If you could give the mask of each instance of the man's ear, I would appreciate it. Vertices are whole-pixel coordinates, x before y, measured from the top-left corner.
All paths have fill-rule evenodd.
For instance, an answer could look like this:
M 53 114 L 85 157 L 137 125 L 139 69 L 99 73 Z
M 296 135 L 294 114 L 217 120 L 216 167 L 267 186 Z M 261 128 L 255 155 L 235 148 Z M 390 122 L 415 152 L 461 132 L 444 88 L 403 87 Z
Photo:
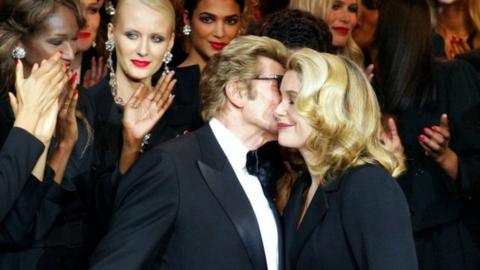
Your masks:
M 243 85 L 238 81 L 228 81 L 225 86 L 225 90 L 228 101 L 236 107 L 241 108 L 243 107 L 246 99 L 246 95 L 243 90 Z

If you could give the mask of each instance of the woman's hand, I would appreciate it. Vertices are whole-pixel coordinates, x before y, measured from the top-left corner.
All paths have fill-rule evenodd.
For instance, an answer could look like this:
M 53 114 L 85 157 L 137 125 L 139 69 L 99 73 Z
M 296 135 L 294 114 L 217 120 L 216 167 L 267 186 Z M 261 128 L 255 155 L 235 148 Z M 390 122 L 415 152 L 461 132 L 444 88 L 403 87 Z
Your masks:
M 105 77 L 108 73 L 108 68 L 104 61 L 103 57 L 99 57 L 97 62 L 97 57 L 92 57 L 91 60 L 91 68 L 85 71 L 83 80 L 82 85 L 85 88 L 89 88 L 93 86 Z
M 55 124 L 58 107 L 58 99 L 67 81 L 67 77 L 64 70 L 64 66 L 63 62 L 60 58 L 60 53 L 56 53 L 48 60 L 42 61 L 41 66 L 35 63 L 28 78 L 24 78 L 22 61 L 18 61 L 16 68 L 16 96 L 9 92 L 10 102 L 16 118 L 14 126 L 23 128 L 34 135 L 43 142 L 49 141 L 52 136 Z M 52 119 L 52 114 L 56 117 Z
M 418 140 L 420 145 L 424 150 L 425 155 L 430 157 L 440 165 L 452 179 L 456 179 L 458 171 L 458 158 L 455 152 L 449 147 L 450 139 L 450 134 L 448 122 L 448 117 L 446 114 L 442 114 L 440 118 L 440 126 L 425 127 L 423 130 L 423 134 L 419 135 Z
M 466 40 L 462 38 L 459 38 L 455 36 L 452 36 L 452 38 L 450 41 L 451 46 L 449 51 L 447 55 L 447 59 L 452 59 L 456 57 L 456 55 L 462 54 L 467 52 L 471 51 L 471 49 Z
M 147 95 L 144 94 L 144 86 L 139 87 L 125 105 L 125 109 L 123 117 L 123 126 L 124 140 L 130 145 L 137 145 L 139 146 L 144 137 L 153 127 L 163 115 L 173 101 L 174 96 L 170 94 L 177 80 L 172 80 L 173 76 L 173 72 L 170 72 L 167 76 L 163 75 L 153 90 Z
M 125 173 L 138 157 L 140 151 L 142 146 L 142 142 L 144 137 L 153 127 L 163 115 L 173 101 L 174 95 L 170 94 L 177 80 L 172 80 L 174 71 L 167 75 L 163 75 L 153 90 L 147 95 L 143 95 L 143 86 L 139 87 L 128 101 L 125 107 L 123 118 L 123 142 L 122 151 L 119 164 L 119 169 L 121 173 Z
M 402 143 L 398 133 L 395 121 L 392 117 L 387 117 L 381 122 L 383 122 L 382 129 L 380 134 L 380 138 L 383 142 L 386 148 L 391 152 L 397 155 L 402 156 L 403 156 L 403 151 L 404 151 Z
M 76 87 L 78 74 L 75 72 L 72 77 L 68 82 L 67 87 L 67 91 L 62 97 L 59 104 L 60 108 L 58 115 L 57 126 L 57 131 L 58 147 L 64 147 L 68 149 L 72 149 L 77 141 L 78 137 L 78 130 L 76 118 L 76 109 L 78 98 L 78 90 Z

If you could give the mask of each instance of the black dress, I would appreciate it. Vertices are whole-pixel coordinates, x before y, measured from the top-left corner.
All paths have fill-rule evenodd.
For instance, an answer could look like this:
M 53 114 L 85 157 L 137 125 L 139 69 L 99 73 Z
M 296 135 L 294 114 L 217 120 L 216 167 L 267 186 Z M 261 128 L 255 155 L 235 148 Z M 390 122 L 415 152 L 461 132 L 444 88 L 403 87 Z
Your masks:
M 430 100 L 428 104 L 422 108 L 414 107 L 402 112 L 398 116 L 398 130 L 404 147 L 408 171 L 399 178 L 399 182 L 406 196 L 412 211 L 412 222 L 419 262 L 419 268 L 436 270 L 449 269 L 455 270 L 470 269 L 480 269 L 480 253 L 464 223 L 464 205 L 472 200 L 472 188 L 480 178 L 480 145 L 479 134 L 471 130 L 475 128 L 467 122 L 467 118 L 472 118 L 478 123 L 479 115 L 471 115 L 472 109 L 480 100 L 479 85 L 473 68 L 465 62 L 456 60 L 442 63 L 437 65 L 434 72 L 435 85 L 437 93 L 436 100 Z M 424 155 L 424 151 L 418 143 L 418 137 L 422 132 L 422 128 L 439 124 L 441 113 L 448 114 L 451 137 L 450 146 L 459 157 L 458 166 L 458 179 L 453 180 L 445 173 L 433 159 Z
M 95 167 L 97 178 L 109 178 L 116 170 L 120 157 L 123 138 L 122 135 L 122 127 L 123 107 L 114 102 L 110 87 L 108 83 L 108 76 L 86 92 L 93 105 L 94 117 L 96 163 Z M 168 140 L 197 129 L 204 124 L 199 113 L 200 100 L 198 87 L 200 78 L 200 72 L 198 66 L 192 66 L 188 67 L 175 69 L 176 86 L 172 92 L 175 96 L 172 104 L 165 114 L 150 131 L 150 138 L 144 150 L 147 151 L 157 145 Z M 159 73 L 153 80 L 154 84 L 160 76 Z
M 54 175 L 53 171 L 47 167 L 43 182 L 29 181 L 24 187 L 0 227 L 0 269 L 87 269 L 89 256 L 100 237 L 96 212 L 96 183 L 91 175 L 91 167 L 93 160 L 93 146 L 89 140 L 87 125 L 82 121 L 78 121 L 79 134 L 78 140 L 70 157 L 62 183 L 58 185 L 53 181 Z M 77 109 L 83 113 L 86 122 L 90 121 L 91 117 L 88 101 L 81 93 Z M 51 145 L 55 144 L 54 138 Z

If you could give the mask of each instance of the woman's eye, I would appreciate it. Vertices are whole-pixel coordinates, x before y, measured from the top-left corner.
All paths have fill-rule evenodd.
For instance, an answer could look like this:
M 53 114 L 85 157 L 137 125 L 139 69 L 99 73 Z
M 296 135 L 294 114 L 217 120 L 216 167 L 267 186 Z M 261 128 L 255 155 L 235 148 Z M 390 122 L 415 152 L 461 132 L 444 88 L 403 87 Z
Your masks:
M 339 10 L 341 7 L 341 3 L 335 2 L 337 3 L 333 3 L 332 8 L 332 10 Z
M 126 32 L 125 35 L 126 37 L 132 40 L 139 38 L 137 37 L 139 36 L 135 33 L 131 32 Z
M 228 18 L 226 21 L 227 24 L 230 25 L 234 25 L 238 23 L 238 19 L 236 18 Z
M 63 42 L 63 40 L 59 39 L 53 39 L 55 40 L 50 40 L 49 43 L 55 46 L 60 46 Z
M 201 22 L 206 23 L 211 23 L 215 20 L 211 17 L 209 16 L 201 16 L 200 19 Z
M 353 13 L 357 13 L 358 11 L 358 5 L 354 4 L 354 5 L 349 6 L 348 11 L 349 9 L 349 12 Z
M 95 14 L 99 13 L 99 9 L 97 8 L 88 8 L 87 13 L 94 15 Z
M 155 43 L 160 43 L 164 41 L 164 38 L 162 36 L 156 35 L 154 36 L 152 36 L 151 40 Z

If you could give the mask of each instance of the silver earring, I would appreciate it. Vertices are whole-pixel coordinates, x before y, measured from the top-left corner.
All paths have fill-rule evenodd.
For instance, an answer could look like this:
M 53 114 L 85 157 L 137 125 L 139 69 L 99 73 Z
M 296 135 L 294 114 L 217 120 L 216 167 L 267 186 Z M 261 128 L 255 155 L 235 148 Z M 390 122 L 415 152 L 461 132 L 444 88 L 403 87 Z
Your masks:
M 192 30 L 190 25 L 185 25 L 182 30 L 182 31 L 185 36 L 189 36 L 191 34 Z
M 92 43 L 92 47 L 95 48 L 96 46 L 96 42 L 94 40 Z
M 164 64 L 164 69 L 163 74 L 168 74 L 170 71 L 168 65 L 172 60 L 173 58 L 173 54 L 169 51 L 167 51 L 164 56 L 163 60 Z
M 108 15 L 113 16 L 115 15 L 116 11 L 114 6 L 112 2 L 113 1 L 106 1 L 105 6 L 105 11 Z
M 24 48 L 20 47 L 15 47 L 12 51 L 11 55 L 12 55 L 13 58 L 17 59 L 21 59 L 25 58 L 26 54 L 26 52 Z
M 113 52 L 113 51 L 115 47 L 115 43 L 113 39 L 108 39 L 105 43 L 105 48 L 109 53 Z

